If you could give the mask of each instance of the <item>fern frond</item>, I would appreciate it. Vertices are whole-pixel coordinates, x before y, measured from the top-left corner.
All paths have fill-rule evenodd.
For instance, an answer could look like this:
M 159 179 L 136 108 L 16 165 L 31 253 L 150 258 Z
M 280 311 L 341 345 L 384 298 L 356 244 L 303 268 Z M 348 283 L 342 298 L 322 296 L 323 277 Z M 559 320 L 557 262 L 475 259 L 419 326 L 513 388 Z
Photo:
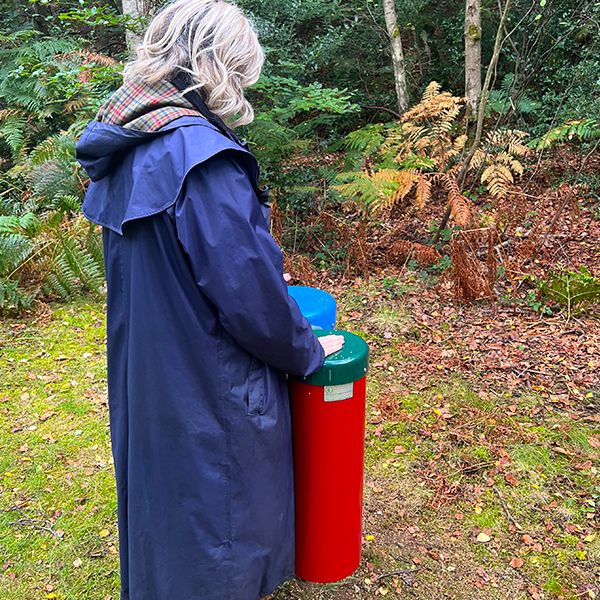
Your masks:
M 423 209 L 428 202 L 430 201 L 431 197 L 431 192 L 432 186 L 430 181 L 424 176 L 420 175 L 417 183 L 415 201 L 416 205 L 419 209 Z
M 424 92 L 422 96 L 422 101 L 426 101 L 430 100 L 435 97 L 440 93 L 441 88 L 441 84 L 435 81 L 431 81 L 426 87 Z
M 556 144 L 567 143 L 573 141 L 589 141 L 600 138 L 600 121 L 592 118 L 577 120 L 571 120 L 557 127 L 552 129 L 538 139 L 533 141 L 532 145 L 535 149 L 540 150 L 548 148 Z
M 32 150 L 28 158 L 31 166 L 38 166 L 49 161 L 60 161 L 71 162 L 75 161 L 75 138 L 65 132 L 60 133 L 49 137 L 45 139 Z
M 457 137 L 454 141 L 453 145 L 453 149 L 458 153 L 462 152 L 464 150 L 467 140 L 467 135 L 463 134 L 458 136 Z
M 0 126 L 0 137 L 5 140 L 11 151 L 14 160 L 16 159 L 24 148 L 26 137 L 25 133 L 28 123 L 27 117 L 17 112 L 15 112 L 3 118 L 3 122 Z
M 376 173 L 374 178 L 379 186 L 381 190 L 373 205 L 376 210 L 382 212 L 391 210 L 395 205 L 403 200 L 411 191 L 417 178 L 414 170 L 404 170 L 400 171 L 388 170 L 384 171 L 392 171 L 382 175 L 380 179 L 378 177 L 382 172 Z
M 450 214 L 454 221 L 459 225 L 464 227 L 468 226 L 472 218 L 471 211 L 471 203 L 461 192 L 455 176 L 448 174 L 443 174 L 441 180 L 447 192 L 448 202 L 451 210 Z

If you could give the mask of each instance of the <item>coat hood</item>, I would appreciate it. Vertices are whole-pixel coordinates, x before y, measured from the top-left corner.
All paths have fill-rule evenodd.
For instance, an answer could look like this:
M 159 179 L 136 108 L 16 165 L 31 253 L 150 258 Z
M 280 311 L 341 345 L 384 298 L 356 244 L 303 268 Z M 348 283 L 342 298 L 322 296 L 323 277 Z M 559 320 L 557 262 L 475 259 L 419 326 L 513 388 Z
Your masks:
M 246 170 L 261 202 L 266 203 L 268 190 L 258 188 L 258 166 L 246 143 L 241 141 L 220 119 L 209 110 L 200 94 L 186 91 L 187 83 L 177 78 L 172 81 L 146 82 L 138 80 L 127 81 L 102 105 L 95 120 L 88 124 L 76 146 L 76 157 L 89 175 L 91 182 L 82 206 L 83 213 L 90 220 L 121 234 L 124 223 L 131 220 L 153 215 L 167 208 L 176 201 L 187 175 L 194 167 L 223 152 L 232 151 L 235 157 Z
M 156 133 L 134 130 L 115 125 L 93 121 L 86 128 L 76 147 L 77 159 L 89 176 L 92 182 L 96 182 L 105 177 L 124 154 L 140 144 L 145 144 L 155 137 Z
M 134 219 L 150 216 L 164 210 L 174 203 L 180 192 L 187 174 L 196 166 L 223 152 L 229 152 L 246 170 L 261 202 L 266 203 L 269 190 L 258 187 L 259 168 L 255 158 L 247 149 L 221 133 L 216 127 L 201 116 L 185 116 L 176 119 L 157 131 L 149 132 L 134 130 L 118 125 L 95 121 L 89 123 L 76 146 L 76 157 L 88 174 L 91 181 L 82 206 L 83 213 L 89 220 L 121 234 L 125 223 Z

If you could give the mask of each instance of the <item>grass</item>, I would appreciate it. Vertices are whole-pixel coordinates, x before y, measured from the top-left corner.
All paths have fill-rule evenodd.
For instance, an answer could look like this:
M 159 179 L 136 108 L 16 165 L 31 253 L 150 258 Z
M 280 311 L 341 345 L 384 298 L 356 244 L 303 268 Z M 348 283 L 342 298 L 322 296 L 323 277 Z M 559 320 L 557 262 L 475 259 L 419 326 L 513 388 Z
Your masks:
M 372 351 L 368 390 L 363 561 L 358 571 L 345 581 L 323 586 L 288 582 L 275 593 L 276 600 L 376 598 L 380 596 L 429 599 L 438 597 L 462 599 L 594 598 L 594 567 L 600 559 L 599 540 L 592 530 L 596 477 L 593 421 L 553 407 L 535 390 L 504 389 L 442 369 L 421 370 L 420 354 L 406 353 L 406 348 L 425 343 L 406 303 L 412 284 L 390 277 L 357 285 L 340 297 L 340 325 L 369 339 Z M 72 304 L 52 307 L 51 316 L 37 322 L 5 321 L 0 326 L 1 379 L 0 384 L 0 597 L 12 599 L 117 600 L 118 590 L 116 507 L 106 404 L 104 305 L 80 300 Z M 442 328 L 438 343 L 442 351 L 461 350 Z M 491 538 L 486 543 L 477 540 L 482 531 Z
M 103 305 L 81 302 L 57 308 L 48 322 L 33 327 L 15 321 L 3 323 L 0 335 L 3 371 L 0 386 L 0 487 L 2 491 L 0 511 L 0 563 L 0 597 L 21 600 L 40 598 L 76 599 L 117 597 L 118 575 L 115 517 L 116 509 L 105 396 L 104 312 Z

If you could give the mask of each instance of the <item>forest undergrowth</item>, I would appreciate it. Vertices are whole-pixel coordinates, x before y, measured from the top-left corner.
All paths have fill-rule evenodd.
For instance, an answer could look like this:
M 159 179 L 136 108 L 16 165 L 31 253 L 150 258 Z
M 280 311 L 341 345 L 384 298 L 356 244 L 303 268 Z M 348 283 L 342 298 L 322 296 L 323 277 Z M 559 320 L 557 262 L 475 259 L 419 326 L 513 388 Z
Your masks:
M 461 305 L 453 300 L 452 279 L 434 281 L 423 272 L 402 266 L 373 267 L 370 276 L 343 280 L 315 269 L 313 276 L 338 299 L 340 328 L 356 332 L 367 340 L 372 353 L 368 389 L 363 557 L 359 570 L 344 582 L 322 586 L 290 581 L 275 594 L 276 600 L 402 598 L 511 599 L 596 598 L 598 591 L 594 572 L 600 559 L 600 541 L 596 533 L 599 380 L 600 350 L 597 319 L 588 315 L 541 315 L 527 304 L 478 302 Z M 0 348 L 7 367 L 0 382 L 1 514 L 0 594 L 5 598 L 75 600 L 118 599 L 116 508 L 106 406 L 104 303 L 83 298 L 65 305 L 49 304 L 24 318 L 6 319 L 0 327 Z

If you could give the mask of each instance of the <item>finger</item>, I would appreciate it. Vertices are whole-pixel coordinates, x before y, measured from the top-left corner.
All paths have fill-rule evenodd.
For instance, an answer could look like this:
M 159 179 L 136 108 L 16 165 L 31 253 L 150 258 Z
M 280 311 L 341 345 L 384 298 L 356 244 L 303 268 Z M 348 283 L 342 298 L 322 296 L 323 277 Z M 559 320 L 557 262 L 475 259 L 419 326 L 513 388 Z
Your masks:
M 323 347 L 326 357 L 334 353 L 339 351 L 343 346 L 345 340 L 343 336 L 335 335 L 328 335 L 318 339 Z

